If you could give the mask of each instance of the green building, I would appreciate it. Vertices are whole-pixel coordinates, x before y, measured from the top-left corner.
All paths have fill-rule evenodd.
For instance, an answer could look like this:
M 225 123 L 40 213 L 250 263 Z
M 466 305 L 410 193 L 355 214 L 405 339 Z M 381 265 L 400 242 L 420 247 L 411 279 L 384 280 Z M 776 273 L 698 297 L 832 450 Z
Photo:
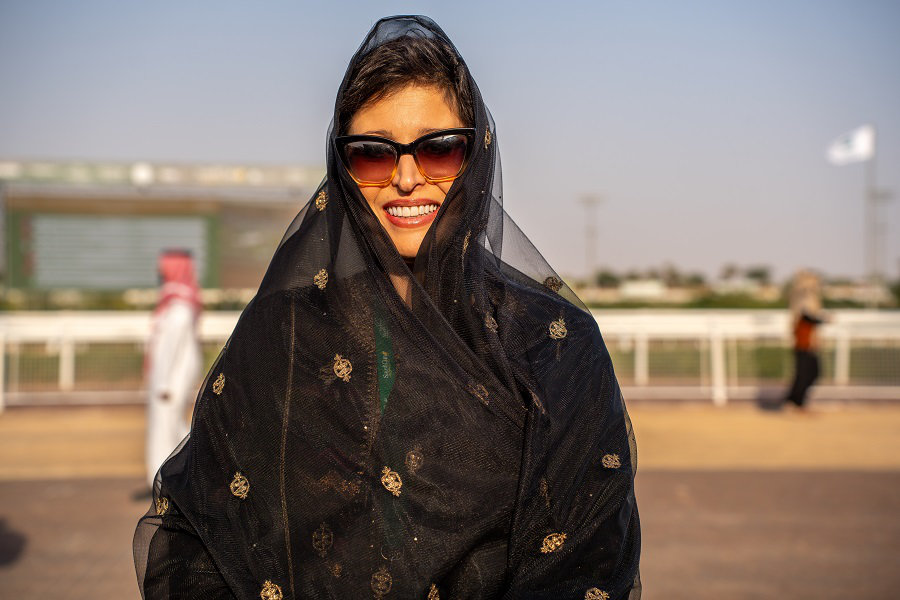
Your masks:
M 300 207 L 307 201 L 324 176 L 324 169 L 282 166 L 254 166 L 0 161 L 0 219 L 3 285 L 8 289 L 32 291 L 69 289 L 89 291 L 117 291 L 136 288 L 152 288 L 157 285 L 156 260 L 161 249 L 186 248 L 193 253 L 203 288 L 255 289 L 283 233 Z

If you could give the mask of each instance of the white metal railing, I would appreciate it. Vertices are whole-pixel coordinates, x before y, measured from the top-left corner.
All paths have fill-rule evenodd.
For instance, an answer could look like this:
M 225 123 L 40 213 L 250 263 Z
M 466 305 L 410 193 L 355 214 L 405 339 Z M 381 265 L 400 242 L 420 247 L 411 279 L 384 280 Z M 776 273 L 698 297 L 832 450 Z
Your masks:
M 593 310 L 605 340 L 631 340 L 634 348 L 634 374 L 632 392 L 637 388 L 651 387 L 648 364 L 649 348 L 651 340 L 695 340 L 708 349 L 709 384 L 703 391 L 718 405 L 724 405 L 734 393 L 737 386 L 729 381 L 728 344 L 740 341 L 752 343 L 775 342 L 787 348 L 791 342 L 789 314 L 786 310 Z M 854 344 L 875 343 L 900 348 L 900 311 L 839 310 L 830 312 L 830 321 L 821 327 L 820 338 L 823 344 L 823 354 L 832 352 L 833 375 L 822 383 L 844 388 L 851 383 L 851 351 Z M 900 359 L 893 366 L 894 377 L 882 383 L 879 389 L 868 389 L 868 396 L 900 400 Z M 900 355 L 899 351 L 887 354 L 886 360 L 894 361 Z
M 720 405 L 748 391 L 740 389 L 735 372 L 737 368 L 735 346 L 738 342 L 750 345 L 768 343 L 787 348 L 790 338 L 787 311 L 774 310 L 648 310 L 593 310 L 607 345 L 627 347 L 633 359 L 632 372 L 624 386 L 631 397 L 673 394 L 705 397 Z M 57 366 L 51 392 L 64 394 L 77 392 L 77 348 L 92 344 L 143 344 L 150 332 L 150 312 L 30 312 L 0 314 L 0 412 L 5 405 L 8 395 L 22 395 L 18 389 L 9 390 L 10 378 L 19 379 L 10 362 L 23 345 L 40 345 Z M 832 320 L 821 328 L 821 338 L 833 371 L 824 385 L 844 389 L 852 382 L 852 350 L 854 345 L 871 344 L 885 348 L 883 360 L 894 362 L 900 355 L 900 311 L 865 311 L 843 310 L 831 312 Z M 673 391 L 651 373 L 652 346 L 675 340 L 695 344 L 698 351 L 700 376 L 690 376 Z M 209 345 L 221 345 L 228 338 L 239 316 L 239 312 L 206 312 L 200 322 L 200 339 Z M 887 366 L 892 376 L 866 388 L 882 398 L 900 399 L 900 360 Z M 133 384 L 133 391 L 138 391 L 141 383 Z

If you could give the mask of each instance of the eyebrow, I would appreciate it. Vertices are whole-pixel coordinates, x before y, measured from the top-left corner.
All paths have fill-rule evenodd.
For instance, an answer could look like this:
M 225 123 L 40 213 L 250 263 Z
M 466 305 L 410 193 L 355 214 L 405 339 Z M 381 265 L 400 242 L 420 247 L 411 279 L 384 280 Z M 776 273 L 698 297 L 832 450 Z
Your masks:
M 374 135 L 391 139 L 393 138 L 390 131 L 384 130 L 372 130 L 366 131 L 357 135 Z M 423 128 L 418 130 L 418 137 L 447 128 Z

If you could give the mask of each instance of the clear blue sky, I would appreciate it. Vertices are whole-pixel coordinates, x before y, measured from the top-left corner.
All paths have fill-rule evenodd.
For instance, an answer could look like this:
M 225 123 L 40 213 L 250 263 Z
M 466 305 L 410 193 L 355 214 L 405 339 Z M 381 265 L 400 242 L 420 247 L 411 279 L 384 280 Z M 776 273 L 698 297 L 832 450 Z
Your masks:
M 599 263 L 619 270 L 667 263 L 716 275 L 724 263 L 772 265 L 780 278 L 805 265 L 833 274 L 856 275 L 863 273 L 863 166 L 832 167 L 824 161 L 824 148 L 838 135 L 868 121 L 878 125 L 878 183 L 896 193 L 884 212 L 888 229 L 887 273 L 897 278 L 900 259 L 900 2 L 865 0 L 650 1 L 538 2 L 308 2 L 61 0 L 2 0 L 0 7 L 0 158 L 321 164 L 336 89 L 351 55 L 376 19 L 389 14 L 420 13 L 432 16 L 450 35 L 469 64 L 497 122 L 503 165 L 506 208 L 555 268 L 565 274 L 580 274 L 585 267 L 584 220 L 578 197 L 591 192 L 605 197 L 599 213 Z

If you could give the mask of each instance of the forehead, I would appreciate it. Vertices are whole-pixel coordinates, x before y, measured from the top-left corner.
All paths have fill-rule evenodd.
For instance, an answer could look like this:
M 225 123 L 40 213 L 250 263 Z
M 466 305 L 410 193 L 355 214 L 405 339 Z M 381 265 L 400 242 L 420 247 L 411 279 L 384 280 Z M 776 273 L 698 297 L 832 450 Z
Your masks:
M 384 136 L 402 142 L 409 142 L 430 131 L 464 126 L 456 112 L 447 101 L 446 94 L 441 88 L 434 86 L 424 86 L 413 84 L 400 89 L 376 101 L 368 103 L 355 113 L 348 129 L 350 135 L 369 134 Z

